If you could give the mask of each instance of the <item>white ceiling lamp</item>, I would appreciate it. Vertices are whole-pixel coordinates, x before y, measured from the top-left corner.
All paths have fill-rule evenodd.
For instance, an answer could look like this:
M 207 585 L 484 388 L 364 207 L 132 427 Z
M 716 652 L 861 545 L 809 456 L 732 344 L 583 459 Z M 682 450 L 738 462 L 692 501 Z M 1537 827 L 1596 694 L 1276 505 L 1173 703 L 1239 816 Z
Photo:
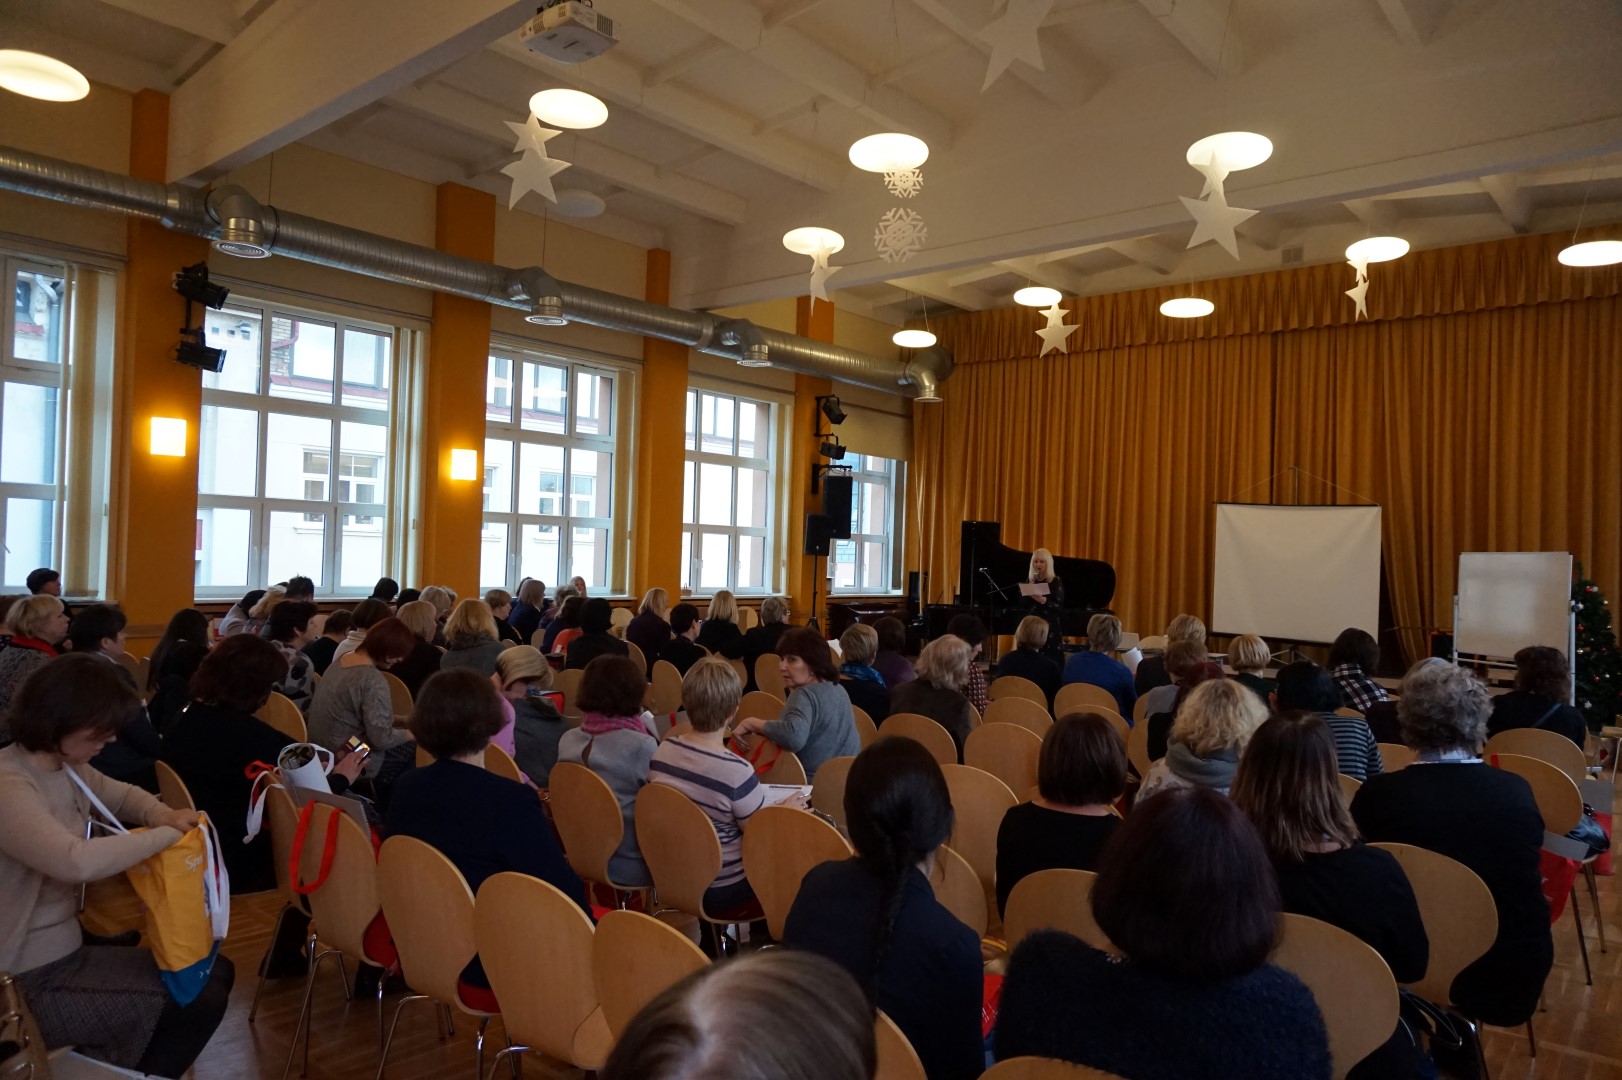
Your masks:
M 1599 240 L 1570 245 L 1560 251 L 1557 257 L 1559 262 L 1565 265 L 1575 267 L 1592 267 L 1614 265 L 1622 262 L 1622 241 L 1614 240 Z
M 1038 308 L 1049 308 L 1058 303 L 1062 298 L 1062 294 L 1056 289 L 1043 286 L 1027 286 L 1016 291 L 1013 296 L 1015 303 L 1024 306 Z
M 857 168 L 874 173 L 895 173 L 918 169 L 928 158 L 929 148 L 923 140 L 907 134 L 890 132 L 871 135 L 858 140 L 849 148 L 849 159 Z
M 1214 304 L 1207 299 L 1192 297 L 1179 297 L 1164 301 L 1158 309 L 1162 315 L 1173 318 L 1198 318 L 1210 315 L 1214 310 Z
M 606 211 L 606 203 L 603 198 L 592 192 L 582 189 L 558 189 L 556 212 L 562 218 L 585 219 L 597 217 Z
M 1273 152 L 1273 144 L 1267 137 L 1253 132 L 1231 131 L 1207 136 L 1191 144 L 1186 153 L 1187 163 L 1196 168 L 1214 163 L 1226 173 L 1252 168 L 1267 161 Z
M 1355 266 L 1395 260 L 1407 254 L 1411 250 L 1408 240 L 1394 236 L 1375 236 L 1360 240 L 1350 245 L 1345 252 L 1346 259 Z
M 575 130 L 591 129 L 602 125 L 608 119 L 608 109 L 603 101 L 591 94 L 570 88 L 553 88 L 538 92 L 532 96 L 529 103 L 531 112 L 543 123 L 551 126 Z
M 77 69 L 62 61 L 41 54 L 23 50 L 3 49 L 0 53 L 0 87 L 22 95 L 42 100 L 58 102 L 76 101 L 87 97 L 90 88 L 88 80 Z
M 900 347 L 914 349 L 925 348 L 935 345 L 938 339 L 934 333 L 925 329 L 904 329 L 893 333 L 892 342 Z

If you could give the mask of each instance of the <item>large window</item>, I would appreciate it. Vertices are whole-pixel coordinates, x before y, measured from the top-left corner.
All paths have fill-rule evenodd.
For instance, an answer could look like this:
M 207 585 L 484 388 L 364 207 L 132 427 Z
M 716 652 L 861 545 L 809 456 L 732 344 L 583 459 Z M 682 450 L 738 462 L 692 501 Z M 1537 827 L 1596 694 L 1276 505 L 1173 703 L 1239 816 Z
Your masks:
M 705 594 L 724 588 L 740 594 L 765 594 L 772 586 L 768 573 L 774 448 L 771 433 L 772 406 L 767 403 L 696 389 L 688 391 L 686 406 L 686 452 L 682 547 L 682 588 Z
M 60 407 L 66 342 L 65 268 L 31 260 L 9 258 L 0 261 L 7 282 L 13 291 L 13 302 L 5 320 L 4 349 L 0 353 L 0 534 L 4 541 L 3 584 L 8 591 L 22 588 L 29 572 L 39 567 L 60 565 L 59 489 L 62 460 L 60 434 L 63 419 Z
M 594 590 L 610 585 L 613 512 L 614 399 L 617 375 L 609 369 L 513 350 L 493 349 L 488 359 L 484 467 L 484 510 L 480 578 L 482 588 L 509 587 L 525 576 L 551 584 L 579 575 Z
M 391 398 L 396 349 L 392 328 L 232 298 L 226 309 L 205 312 L 206 344 L 226 351 L 222 371 L 203 374 L 195 583 L 198 596 L 240 596 L 246 589 L 303 574 L 315 580 L 318 595 L 348 594 L 369 589 L 385 571 Z
M 847 540 L 835 540 L 832 552 L 832 591 L 874 593 L 895 591 L 899 586 L 895 560 L 899 545 L 899 505 L 903 463 L 884 458 L 862 455 L 848 455 L 843 464 L 849 465 L 853 474 L 852 501 L 852 537 Z

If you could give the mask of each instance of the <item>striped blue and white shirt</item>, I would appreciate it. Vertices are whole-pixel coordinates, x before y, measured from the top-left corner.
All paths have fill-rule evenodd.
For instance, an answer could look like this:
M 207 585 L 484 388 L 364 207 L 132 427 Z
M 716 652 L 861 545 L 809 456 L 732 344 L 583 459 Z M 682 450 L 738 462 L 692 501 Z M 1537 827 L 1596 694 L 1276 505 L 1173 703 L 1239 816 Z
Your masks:
M 733 884 L 744 879 L 741 842 L 744 823 L 765 803 L 765 794 L 750 763 L 728 749 L 715 750 L 677 736 L 661 742 L 649 765 L 649 782 L 669 785 L 682 792 L 704 811 L 715 827 L 722 851 L 721 870 L 711 888 Z

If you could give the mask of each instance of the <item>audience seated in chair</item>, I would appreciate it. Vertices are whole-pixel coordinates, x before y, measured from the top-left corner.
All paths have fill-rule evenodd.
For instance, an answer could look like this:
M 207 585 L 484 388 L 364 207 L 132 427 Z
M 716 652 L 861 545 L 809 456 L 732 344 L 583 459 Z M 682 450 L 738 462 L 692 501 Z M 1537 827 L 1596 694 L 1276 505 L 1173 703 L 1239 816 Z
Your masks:
M 787 630 L 778 641 L 780 669 L 790 696 L 777 720 L 749 717 L 737 723 L 734 733 L 746 747 L 753 748 L 753 739 L 763 737 L 798 756 L 808 779 L 814 779 L 816 771 L 829 758 L 855 755 L 861 747 L 850 699 L 843 690 L 830 648 L 817 630 L 801 627 Z
M 389 617 L 371 626 L 359 647 L 335 661 L 318 685 L 307 717 L 309 740 L 338 754 L 346 751 L 349 738 L 357 738 L 368 745 L 373 753 L 364 767 L 365 776 L 375 781 L 380 793 L 399 771 L 413 764 L 415 749 L 408 731 L 396 724 L 391 694 L 383 673 L 409 653 L 416 637 L 398 618 Z
M 1203 641 L 1179 640 L 1168 643 L 1163 659 L 1165 670 L 1171 682 L 1154 687 L 1140 696 L 1143 715 L 1150 718 L 1164 715 L 1167 719 L 1164 725 L 1169 729 L 1169 719 L 1175 715 L 1177 704 L 1197 682 L 1189 679 L 1200 667 L 1211 664 L 1209 654 Z M 1216 672 L 1202 672 L 1198 681 L 1221 674 L 1219 666 Z
M 789 629 L 789 605 L 780 597 L 772 596 L 763 600 L 760 609 L 760 625 L 751 628 L 740 636 L 722 645 L 719 653 L 724 657 L 744 660 L 747 676 L 745 685 L 748 692 L 759 689 L 754 676 L 756 661 L 763 655 L 779 652 L 779 640 Z
M 964 613 L 953 616 L 948 624 L 947 633 L 964 641 L 971 649 L 967 680 L 961 690 L 977 713 L 983 715 L 986 709 L 988 686 L 984 671 L 977 662 L 981 655 L 988 634 L 984 623 L 976 616 Z
M 333 662 L 340 660 L 360 646 L 370 628 L 394 614 L 388 605 L 380 601 L 367 599 L 356 605 L 352 612 L 349 632 L 345 639 L 336 646 L 333 655 Z
M 600 597 L 584 600 L 580 609 L 580 634 L 567 643 L 565 667 L 575 669 L 584 669 L 598 657 L 610 655 L 628 657 L 629 653 L 626 643 L 611 633 L 613 610 L 608 600 Z M 643 683 L 648 678 L 645 669 L 642 674 Z
M 664 645 L 657 658 L 670 663 L 683 677 L 697 663 L 709 654 L 694 642 L 700 633 L 699 610 L 692 604 L 683 602 L 674 606 L 670 611 L 670 625 L 672 636 Z M 657 661 L 649 656 L 650 669 Z
M 975 722 L 972 707 L 963 691 L 968 682 L 973 652 L 971 646 L 959 637 L 944 635 L 929 642 L 923 649 L 916 666 L 916 678 L 892 690 L 890 708 L 892 714 L 913 713 L 935 720 L 952 735 L 961 762 L 964 743 Z
M 1027 615 L 1018 624 L 1015 635 L 1016 648 L 999 660 L 996 670 L 997 677 L 1015 676 L 1024 678 L 1035 684 L 1046 697 L 1050 711 L 1062 681 L 1062 672 L 1059 664 L 1045 652 L 1050 630 L 1048 622 L 1039 616 Z
M 560 741 L 569 724 L 543 694 L 552 687 L 552 670 L 545 658 L 533 646 L 517 645 L 504 651 L 498 659 L 491 681 L 511 709 L 513 716 L 511 726 L 507 730 L 512 746 L 509 750 L 520 770 L 537 786 L 546 787 L 551 769 L 558 760 Z
M 1097 686 L 1111 693 L 1116 700 L 1117 712 L 1124 717 L 1132 716 L 1137 693 L 1134 687 L 1134 674 L 1123 663 L 1107 654 L 1119 647 L 1122 635 L 1120 620 L 1113 616 L 1099 614 L 1089 619 L 1087 649 L 1070 655 L 1063 666 L 1062 684 L 1086 683 Z
M 387 604 L 393 605 L 396 601 L 400 591 L 399 583 L 393 578 L 385 576 L 379 578 L 370 594 L 370 598 L 377 599 Z
M 1516 673 L 1513 691 L 1492 698 L 1492 712 L 1488 722 L 1488 737 L 1502 731 L 1528 727 L 1553 731 L 1570 739 L 1580 748 L 1584 747 L 1588 729 L 1582 714 L 1568 703 L 1570 692 L 1570 670 L 1566 656 L 1560 650 L 1545 646 L 1521 648 L 1515 655 Z
M 1378 642 L 1366 631 L 1354 627 L 1342 631 L 1332 646 L 1328 660 L 1328 666 L 1341 696 L 1341 705 L 1365 713 L 1375 703 L 1387 700 L 1388 696 L 1383 688 L 1373 681 L 1371 674 L 1378 668 L 1380 653 Z
M 396 616 L 415 636 L 410 652 L 390 669 L 414 697 L 429 678 L 440 670 L 446 653 L 432 643 L 439 630 L 437 617 L 432 604 L 419 600 L 402 603 Z
M 872 665 L 883 675 L 886 684 L 893 693 L 896 688 L 914 679 L 916 674 L 907 654 L 907 633 L 905 623 L 892 616 L 884 616 L 873 624 L 878 637 L 878 649 Z
M 287 673 L 275 689 L 294 703 L 302 713 L 307 713 L 313 696 L 315 680 L 313 662 L 301 650 L 316 639 L 315 625 L 320 610 L 312 602 L 284 600 L 272 610 L 264 635 L 280 652 L 287 663 Z
M 579 706 L 584 715 L 581 725 L 560 736 L 558 760 L 583 764 L 606 782 L 619 803 L 624 823 L 624 835 L 619 848 L 609 861 L 610 878 L 617 884 L 634 887 L 650 885 L 651 877 L 638 847 L 634 821 L 634 808 L 638 790 L 647 782 L 650 763 L 658 744 L 650 718 L 641 708 L 647 684 L 639 665 L 627 655 L 598 656 L 586 667 L 580 683 Z M 608 601 L 596 600 L 606 609 Z
M 882 675 L 873 665 L 878 646 L 878 635 L 872 626 L 854 622 L 840 637 L 841 663 L 839 669 L 840 683 L 854 707 L 862 709 L 876 723 L 881 722 L 888 716 L 891 706 L 891 693 Z
M 516 596 L 511 599 L 510 611 L 504 616 L 498 611 L 496 603 L 490 603 L 499 620 L 505 618 L 512 633 L 511 639 L 521 644 L 531 644 L 531 638 L 541 627 L 549 606 L 545 584 L 538 579 L 526 578 L 519 585 Z M 491 597 L 488 593 L 485 598 L 487 603 L 491 602 Z
M 557 615 L 547 625 L 543 636 L 542 651 L 547 654 L 561 653 L 566 655 L 568 645 L 582 633 L 580 619 L 585 600 L 570 589 L 561 590 Z
M 497 658 L 504 649 L 491 608 L 482 599 L 469 598 L 460 601 L 445 622 L 444 629 L 446 651 L 441 660 L 441 670 L 464 668 L 472 670 L 487 678 L 494 674 Z
M 1227 652 L 1227 662 L 1235 671 L 1234 680 L 1249 688 L 1270 706 L 1270 696 L 1276 687 L 1276 682 L 1261 675 L 1273 658 L 1266 642 L 1258 636 L 1250 634 L 1236 636 L 1230 643 Z
M 133 784 L 156 794 L 158 787 L 154 764 L 161 749 L 161 740 L 143 705 L 129 713 L 117 736 L 91 763 L 98 771 L 112 779 Z M 68 638 L 74 653 L 95 657 L 112 667 L 132 690 L 137 690 L 135 678 L 119 660 L 124 656 L 126 617 L 117 607 L 95 603 L 82 609 L 73 618 Z
M 148 675 L 149 717 L 161 737 L 168 734 L 177 716 L 190 700 L 190 679 L 209 651 L 208 618 L 196 608 L 184 608 L 174 614 L 150 657 Z
M 725 656 L 732 655 L 727 650 L 734 642 L 741 641 L 743 633 L 738 624 L 738 606 L 734 595 L 730 590 L 721 589 L 714 594 L 708 606 L 696 640 L 697 644 L 709 650 L 711 654 Z
M 625 640 L 637 646 L 642 653 L 647 664 L 645 675 L 651 675 L 652 665 L 659 659 L 663 658 L 666 645 L 672 640 L 673 628 L 669 620 L 670 608 L 668 591 L 662 588 L 654 588 L 647 591 L 643 597 L 637 612 L 625 629 Z
M 1148 655 L 1141 660 L 1134 674 L 1135 691 L 1141 695 L 1158 686 L 1167 685 L 1174 681 L 1168 674 L 1165 655 Z M 1207 629 L 1203 621 L 1194 615 L 1180 613 L 1168 623 L 1165 632 L 1167 650 L 1176 641 L 1196 641 L 1202 646 L 1206 645 Z
M 1250 690 L 1226 678 L 1213 678 L 1198 685 L 1179 708 L 1172 726 L 1166 755 L 1152 766 L 1137 797 L 1141 800 L 1164 788 L 1202 787 L 1226 794 L 1230 787 L 1242 753 L 1251 735 L 1268 718 L 1267 710 Z
M 1382 774 L 1384 769 L 1377 742 L 1363 717 L 1336 715 L 1338 692 L 1330 673 L 1312 661 L 1300 660 L 1284 666 L 1278 672 L 1273 704 L 1279 712 L 1298 710 L 1315 713 L 1325 722 L 1333 736 L 1336 749 L 1338 771 L 1360 781 Z
M 322 621 L 319 635 L 303 647 L 302 651 L 310 658 L 316 675 L 324 675 L 332 661 L 338 645 L 345 640 L 351 627 L 352 613 L 351 609 L 339 609 L 326 615 Z
M 1147 747 L 1151 762 L 1165 757 L 1174 720 L 1189 695 L 1202 683 L 1227 678 L 1220 665 L 1207 661 L 1194 664 L 1178 678 L 1174 686 L 1169 688 L 1157 688 L 1153 693 L 1164 689 L 1175 690 L 1170 696 L 1171 710 L 1145 714 Z M 1168 647 L 1168 661 L 1174 648 L 1181 658 L 1204 654 L 1204 645 L 1189 642 L 1178 642 Z
M 236 603 L 231 606 L 221 620 L 217 632 L 220 639 L 242 632 L 247 628 L 249 614 L 266 594 L 265 589 L 251 589 Z
M 8 646 L 0 651 L 0 743 L 12 739 L 5 716 L 14 695 L 28 677 L 58 655 L 57 645 L 67 637 L 70 620 L 65 607 L 57 597 L 47 594 L 38 594 L 14 603 L 6 618 L 12 635 Z

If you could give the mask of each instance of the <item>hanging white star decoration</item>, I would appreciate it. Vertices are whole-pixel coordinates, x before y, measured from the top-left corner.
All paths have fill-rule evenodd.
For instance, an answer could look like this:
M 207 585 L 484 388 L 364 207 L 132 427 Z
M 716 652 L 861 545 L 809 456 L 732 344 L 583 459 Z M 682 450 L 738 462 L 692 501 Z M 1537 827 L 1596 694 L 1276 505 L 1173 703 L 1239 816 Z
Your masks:
M 817 249 L 812 253 L 813 267 L 811 272 L 809 289 L 813 305 L 818 298 L 824 302 L 829 302 L 826 285 L 830 277 L 839 271 L 842 267 L 831 267 L 828 262 L 830 255 L 834 253 L 834 249 L 824 246 Z
M 1038 356 L 1046 355 L 1050 351 L 1067 350 L 1067 338 L 1080 326 L 1064 324 L 1068 312 L 1056 301 L 1053 306 L 1040 312 L 1046 320 L 1046 326 L 1036 331 L 1044 345 Z
M 516 136 L 515 151 L 521 152 L 521 157 L 503 168 L 501 172 L 513 180 L 509 198 L 509 210 L 525 195 L 533 190 L 556 204 L 557 200 L 551 178 L 570 167 L 570 163 L 550 158 L 545 150 L 547 141 L 563 132 L 542 126 L 532 113 L 524 123 L 504 121 Z
M 1364 318 L 1368 317 L 1366 302 L 1367 293 L 1369 288 L 1369 281 L 1365 273 L 1360 271 L 1356 283 L 1352 289 L 1346 290 L 1345 294 L 1354 300 L 1356 307 L 1354 315 L 1354 321 L 1359 317 Z
M 1215 240 L 1235 259 L 1239 258 L 1235 229 L 1259 211 L 1229 206 L 1223 185 L 1229 171 L 1214 155 L 1206 164 L 1192 166 L 1206 178 L 1200 199 L 1179 198 L 1196 222 L 1196 227 L 1187 245 L 1190 249 L 1208 241 Z
M 901 198 L 912 198 L 919 194 L 923 185 L 921 169 L 911 169 L 884 173 L 884 178 L 887 189 L 894 195 Z
M 927 238 L 927 227 L 921 215 L 916 211 L 909 208 L 894 207 L 884 214 L 875 230 L 874 237 L 875 248 L 884 261 L 894 263 L 905 262 L 922 249 Z
M 1015 60 L 1022 60 L 1038 70 L 1044 70 L 1038 34 L 1038 30 L 1052 8 L 1054 0 L 995 0 L 993 10 L 1003 10 L 1003 14 L 979 32 L 978 38 L 991 46 L 988 67 L 982 87 L 982 93 L 998 79 Z

